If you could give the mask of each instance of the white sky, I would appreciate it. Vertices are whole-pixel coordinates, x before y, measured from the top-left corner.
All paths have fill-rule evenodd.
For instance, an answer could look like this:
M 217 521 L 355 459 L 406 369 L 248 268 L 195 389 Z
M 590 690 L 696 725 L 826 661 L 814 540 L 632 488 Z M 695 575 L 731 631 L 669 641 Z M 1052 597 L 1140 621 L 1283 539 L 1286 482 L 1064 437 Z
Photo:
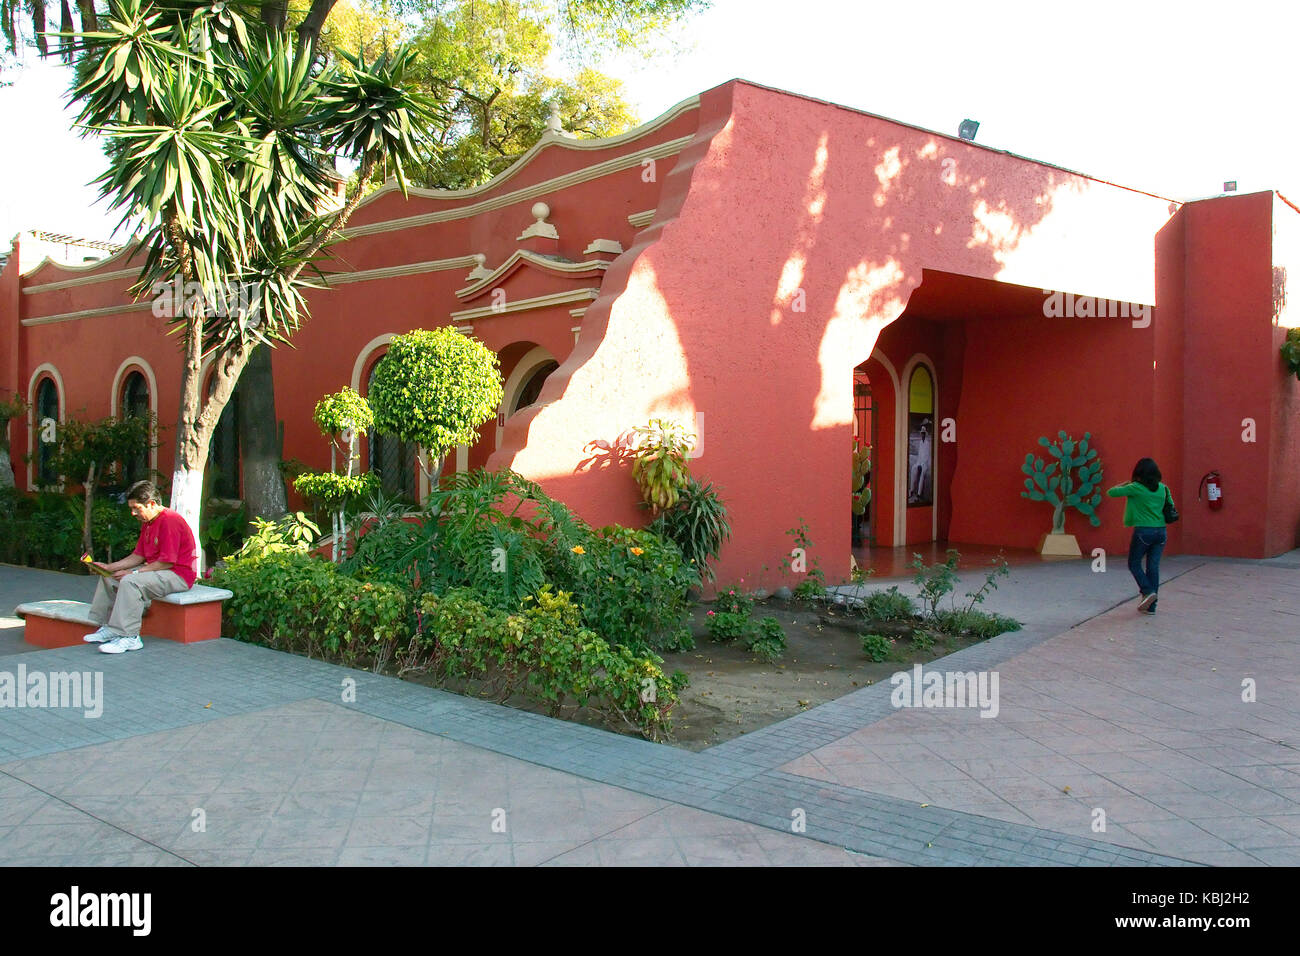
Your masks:
M 646 121 L 692 94 L 737 77 L 835 102 L 953 135 L 964 116 L 981 121 L 977 142 L 1181 200 L 1219 194 L 1224 181 L 1236 179 L 1241 193 L 1273 188 L 1300 200 L 1300 127 L 1294 114 L 1294 38 L 1300 25 L 1300 7 L 1281 0 L 1237 0 L 1233 3 L 1096 0 L 1075 5 L 1009 0 L 987 3 L 923 0 L 912 5 L 820 0 L 715 0 L 714 8 L 679 32 L 677 53 L 646 62 L 632 56 L 600 64 L 605 71 L 625 80 L 628 98 Z M 103 170 L 99 149 L 68 132 L 72 117 L 60 109 L 67 74 L 45 63 L 9 75 L 15 86 L 0 89 L 0 120 L 11 136 L 0 154 L 0 245 L 22 228 L 38 228 L 104 239 L 116 223 L 86 184 Z

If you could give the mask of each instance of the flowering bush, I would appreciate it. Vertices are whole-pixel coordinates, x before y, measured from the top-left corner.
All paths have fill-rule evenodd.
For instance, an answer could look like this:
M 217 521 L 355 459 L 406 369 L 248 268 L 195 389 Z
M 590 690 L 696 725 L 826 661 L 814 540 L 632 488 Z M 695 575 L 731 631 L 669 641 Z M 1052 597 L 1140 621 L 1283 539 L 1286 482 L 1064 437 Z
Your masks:
M 699 583 L 699 575 L 686 564 L 678 547 L 650 532 L 610 525 L 593 532 L 584 545 L 571 548 L 565 553 L 568 559 L 560 577 L 582 608 L 583 623 L 612 642 L 624 644 L 638 654 L 650 649 L 677 651 L 694 647 L 686 621 L 689 612 L 686 591 Z
M 518 693 L 547 704 L 552 715 L 558 715 L 566 704 L 590 708 L 609 722 L 633 727 L 649 739 L 659 739 L 671 732 L 670 715 L 687 680 L 680 672 L 667 677 L 661 668 L 662 660 L 653 654 L 636 655 L 628 647 L 614 647 L 580 623 L 581 613 L 567 592 L 553 593 L 547 586 L 517 614 L 485 606 L 469 589 L 454 589 L 441 595 L 427 594 L 421 599 L 425 630 L 420 639 L 427 648 L 433 668 L 438 675 L 476 678 L 486 681 L 493 696 L 503 701 Z

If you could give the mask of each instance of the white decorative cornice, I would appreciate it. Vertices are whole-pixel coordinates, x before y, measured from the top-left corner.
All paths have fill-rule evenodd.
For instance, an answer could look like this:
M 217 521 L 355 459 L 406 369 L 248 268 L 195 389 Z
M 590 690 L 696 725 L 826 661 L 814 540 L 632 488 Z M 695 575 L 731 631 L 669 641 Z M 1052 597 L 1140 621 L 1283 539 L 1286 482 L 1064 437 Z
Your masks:
M 650 224 L 657 210 L 651 209 L 640 212 L 627 215 L 628 223 L 638 229 L 642 228 Z
M 349 227 L 343 231 L 343 239 L 349 239 L 467 218 L 486 212 L 557 192 L 566 188 L 631 168 L 640 167 L 645 160 L 670 157 L 677 154 L 695 138 L 691 135 L 648 147 L 557 177 L 474 203 L 449 209 L 374 223 Z M 464 198 L 460 194 L 451 198 Z
M 475 257 L 466 255 L 458 257 L 341 273 L 324 273 L 324 280 L 327 287 L 356 282 L 399 277 L 433 272 L 455 270 L 465 268 L 475 264 Z
M 521 249 L 513 253 L 506 261 L 474 283 L 456 292 L 457 298 L 470 299 L 505 278 L 521 262 L 554 274 L 573 276 L 578 276 L 608 269 L 610 263 L 603 260 L 590 260 L 582 262 L 570 262 L 553 259 L 541 254 Z
M 153 306 L 152 300 L 144 302 L 124 304 L 90 309 L 74 312 L 27 318 L 20 321 L 23 326 L 28 327 L 124 313 L 151 310 Z
M 452 320 L 457 323 L 468 323 L 480 319 L 499 315 L 531 310 L 580 301 L 592 301 L 600 294 L 598 288 L 585 288 L 576 290 L 504 303 L 498 306 L 487 306 L 451 313 Z
M 455 200 L 469 198 L 489 192 L 516 175 L 543 149 L 551 145 L 573 150 L 599 150 L 611 148 L 643 137 L 668 124 L 684 113 L 698 108 L 700 100 L 697 95 L 683 100 L 658 117 L 629 131 L 609 137 L 586 139 L 578 139 L 548 131 L 543 137 L 508 168 L 488 182 L 476 187 L 460 190 L 427 189 L 419 187 L 408 187 L 408 194 L 416 197 Z M 389 178 L 382 187 L 363 199 L 357 208 L 361 208 L 387 194 L 400 188 L 395 178 Z
M 124 245 L 116 252 L 110 255 L 92 262 L 79 265 L 72 265 L 59 262 L 47 256 L 31 268 L 21 272 L 20 276 L 32 275 L 47 264 L 64 271 L 75 273 L 86 273 L 103 267 L 120 259 L 127 258 L 138 249 L 138 243 L 133 241 Z
M 136 269 L 123 269 L 96 275 L 92 275 L 29 286 L 22 289 L 23 294 L 29 295 L 109 281 L 138 277 L 140 271 Z M 46 259 L 47 263 L 53 260 Z
M 624 252 L 623 246 L 619 241 L 610 239 L 599 239 L 594 239 L 584 251 L 584 254 L 605 254 L 618 255 Z

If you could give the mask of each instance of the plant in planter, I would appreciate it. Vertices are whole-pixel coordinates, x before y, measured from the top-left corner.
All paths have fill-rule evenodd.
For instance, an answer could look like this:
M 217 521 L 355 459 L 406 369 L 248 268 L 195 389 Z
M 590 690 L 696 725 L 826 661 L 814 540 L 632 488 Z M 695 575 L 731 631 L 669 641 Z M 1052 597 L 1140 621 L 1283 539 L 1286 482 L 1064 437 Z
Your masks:
M 1052 531 L 1040 541 L 1039 552 L 1047 554 L 1081 556 L 1075 536 L 1065 534 L 1065 508 L 1074 507 L 1087 517 L 1093 527 L 1099 526 L 1100 519 L 1095 510 L 1101 499 L 1099 487 L 1102 475 L 1102 465 L 1095 448 L 1089 449 L 1090 433 L 1086 431 L 1082 440 L 1076 443 L 1063 430 L 1058 432 L 1059 442 L 1052 442 L 1044 436 L 1037 440 L 1056 461 L 1046 464 L 1043 459 L 1027 454 L 1021 470 L 1028 476 L 1024 482 L 1026 489 L 1020 495 L 1031 500 L 1049 502 L 1054 508 Z

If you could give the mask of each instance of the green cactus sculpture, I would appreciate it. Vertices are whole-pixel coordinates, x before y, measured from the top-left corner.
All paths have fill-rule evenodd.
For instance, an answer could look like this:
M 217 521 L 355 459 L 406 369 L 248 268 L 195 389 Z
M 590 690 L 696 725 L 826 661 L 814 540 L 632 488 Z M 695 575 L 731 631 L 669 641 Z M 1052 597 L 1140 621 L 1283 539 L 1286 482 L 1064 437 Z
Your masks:
M 854 515 L 861 516 L 865 513 L 867 506 L 871 499 L 871 490 L 867 485 L 868 479 L 871 469 L 871 446 L 867 446 L 853 450 L 852 479 L 852 494 L 853 498 L 852 511 Z
M 1065 534 L 1065 507 L 1074 507 L 1087 517 L 1093 527 L 1099 526 L 1100 519 L 1095 510 L 1101 499 L 1099 488 L 1102 475 L 1102 466 L 1095 449 L 1089 449 L 1090 432 L 1086 432 L 1082 441 L 1076 443 L 1063 431 L 1058 431 L 1059 444 L 1041 436 L 1037 441 L 1057 460 L 1045 466 L 1044 460 L 1028 454 L 1021 469 L 1028 477 L 1025 481 L 1026 491 L 1021 491 L 1021 496 L 1037 501 L 1047 501 L 1054 506 L 1052 534 Z

